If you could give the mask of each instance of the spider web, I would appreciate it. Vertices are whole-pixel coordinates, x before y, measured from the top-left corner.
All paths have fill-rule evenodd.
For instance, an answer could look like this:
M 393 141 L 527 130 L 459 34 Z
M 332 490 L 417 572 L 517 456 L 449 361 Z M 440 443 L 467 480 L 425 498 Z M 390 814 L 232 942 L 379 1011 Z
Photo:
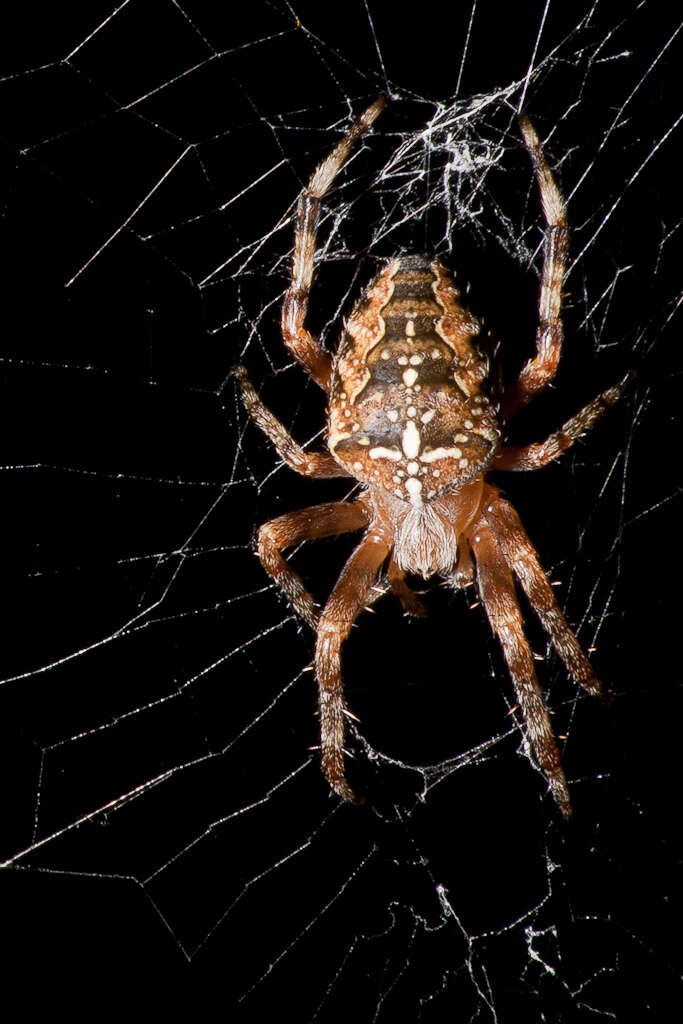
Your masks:
M 394 5 L 358 0 L 325 17 L 314 3 L 257 2 L 228 14 L 211 2 L 127 2 L 16 18 L 7 34 L 2 87 L 6 167 L 4 400 L 6 553 L 2 704 L 4 934 L 15 960 L 60 977 L 61 990 L 160 985 L 258 1020 L 286 1002 L 294 1020 L 542 1021 L 659 1020 L 680 992 L 680 963 L 665 940 L 678 919 L 675 879 L 680 857 L 671 825 L 680 670 L 672 651 L 677 615 L 665 592 L 680 547 L 663 539 L 681 519 L 679 459 L 663 473 L 663 457 L 679 444 L 678 215 L 668 174 L 680 119 L 672 70 L 680 56 L 679 25 L 656 4 L 531 5 L 504 14 L 489 0 L 399 20 Z M 241 357 L 262 396 L 301 443 L 321 444 L 323 398 L 289 357 L 278 334 L 279 307 L 287 282 L 296 198 L 303 182 L 358 112 L 383 88 L 394 98 L 325 201 L 310 323 L 331 349 L 348 306 L 382 259 L 400 252 L 434 250 L 471 283 L 470 302 L 500 340 L 508 380 L 532 350 L 540 263 L 541 213 L 515 116 L 522 106 L 531 114 L 566 195 L 572 232 L 563 362 L 554 387 L 511 425 L 511 439 L 539 440 L 632 366 L 637 378 L 623 402 L 556 466 L 499 480 L 521 515 L 570 620 L 615 697 L 609 711 L 578 695 L 529 613 L 527 621 L 576 808 L 575 821 L 562 824 L 519 731 L 506 670 L 474 597 L 430 585 L 428 620 L 407 621 L 389 596 L 361 617 L 345 648 L 347 701 L 358 716 L 353 770 L 379 793 L 374 807 L 342 807 L 328 793 L 318 768 L 311 639 L 253 558 L 254 528 L 268 517 L 351 493 L 345 483 L 305 481 L 284 469 L 237 403 L 228 369 Z M 305 546 L 291 555 L 319 601 L 325 599 L 354 541 L 343 538 Z

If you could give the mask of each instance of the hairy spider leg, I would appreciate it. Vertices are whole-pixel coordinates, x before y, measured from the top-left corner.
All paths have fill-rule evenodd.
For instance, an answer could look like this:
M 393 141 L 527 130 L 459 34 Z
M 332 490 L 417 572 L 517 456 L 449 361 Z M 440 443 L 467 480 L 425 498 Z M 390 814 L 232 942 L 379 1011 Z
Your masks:
M 511 571 L 492 531 L 486 523 L 479 522 L 471 538 L 476 565 L 479 594 L 493 631 L 500 643 L 512 680 L 517 700 L 522 712 L 528 738 L 539 765 L 547 779 L 553 796 L 565 819 L 571 816 L 571 803 L 558 749 L 534 669 L 533 657 L 526 638 Z
M 327 602 L 319 620 L 315 659 L 318 680 L 322 768 L 331 788 L 345 801 L 357 803 L 361 802 L 347 782 L 344 767 L 344 749 L 346 708 L 344 701 L 341 667 L 341 647 L 358 615 L 367 604 L 378 572 L 391 549 L 391 542 L 382 529 L 373 524 L 367 535 L 349 558 Z
M 314 631 L 318 625 L 318 611 L 312 597 L 298 574 L 289 565 L 280 552 L 302 541 L 354 531 L 367 526 L 370 517 L 361 503 L 331 502 L 288 513 L 267 522 L 259 528 L 257 554 L 265 570 L 286 595 L 295 611 Z
M 524 365 L 515 383 L 503 393 L 502 414 L 504 420 L 509 419 L 518 408 L 528 403 L 545 388 L 555 375 L 561 352 L 563 332 L 561 315 L 562 289 L 566 268 L 568 245 L 568 229 L 564 202 L 549 167 L 535 130 L 527 117 L 523 115 L 520 119 L 521 132 L 535 170 L 546 226 L 543 249 L 543 267 L 539 298 L 538 323 L 536 334 L 536 355 Z
M 251 419 L 267 436 L 284 462 L 291 468 L 302 475 L 315 478 L 336 477 L 345 477 L 349 475 L 330 453 L 322 452 L 306 452 L 294 441 L 283 425 L 262 402 L 250 381 L 245 367 L 241 364 L 236 364 L 231 373 L 237 378 L 243 403 Z M 392 592 L 400 601 L 406 614 L 422 617 L 428 615 L 425 607 L 405 581 L 405 574 L 391 559 L 388 568 L 388 579 Z M 308 537 L 298 537 L 299 540 L 309 539 L 326 534 L 313 534 Z M 280 519 L 264 524 L 280 523 Z M 360 525 L 367 525 L 368 516 Z M 311 620 L 303 615 L 304 620 L 311 624 Z M 279 547 L 287 547 L 286 542 Z M 345 532 L 343 528 L 337 532 Z M 357 528 L 352 526 L 349 531 Z
M 602 697 L 602 688 L 588 659 L 571 629 L 555 598 L 552 588 L 538 560 L 537 554 L 514 508 L 507 502 L 496 495 L 486 503 L 484 516 L 495 537 L 496 542 L 505 560 L 514 573 L 555 648 L 573 679 L 592 696 Z M 494 488 L 487 488 L 487 497 L 490 492 L 496 493 Z
M 283 302 L 281 324 L 283 339 L 292 354 L 320 387 L 329 392 L 333 361 L 329 353 L 325 352 L 306 327 L 309 296 L 313 277 L 317 226 L 321 201 L 330 188 L 357 141 L 370 127 L 387 104 L 389 98 L 382 93 L 359 117 L 324 161 L 317 167 L 300 197 L 297 211 L 291 281 Z
M 583 434 L 588 431 L 603 414 L 618 401 L 631 377 L 630 372 L 617 384 L 606 390 L 587 404 L 558 430 L 550 434 L 543 442 L 504 447 L 495 455 L 491 465 L 491 469 L 510 471 L 523 471 L 539 469 L 561 456 Z
M 269 439 L 282 459 L 289 467 L 302 475 L 315 478 L 348 477 L 348 472 L 327 452 L 306 452 L 294 441 L 284 426 L 262 402 L 248 377 L 246 369 L 242 364 L 237 364 L 231 371 L 238 381 L 242 401 L 250 417 Z

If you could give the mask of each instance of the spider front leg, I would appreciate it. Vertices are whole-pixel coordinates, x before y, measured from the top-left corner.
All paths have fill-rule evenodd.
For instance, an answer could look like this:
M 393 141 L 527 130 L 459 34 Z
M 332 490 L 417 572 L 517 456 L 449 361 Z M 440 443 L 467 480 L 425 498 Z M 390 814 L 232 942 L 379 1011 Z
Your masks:
M 571 629 L 555 598 L 552 588 L 538 560 L 536 552 L 513 507 L 497 495 L 495 488 L 488 488 L 490 499 L 486 505 L 485 518 L 508 565 L 514 572 L 556 650 L 573 679 L 592 696 L 602 696 L 602 688 L 588 659 Z
M 319 702 L 322 768 L 331 788 L 344 800 L 350 802 L 361 802 L 347 782 L 344 767 L 345 718 L 348 713 L 344 701 L 341 668 L 341 647 L 360 611 L 365 607 L 378 572 L 392 547 L 389 541 L 379 529 L 371 528 L 368 534 L 349 558 L 326 604 L 319 621 L 315 660 L 319 691 Z
M 320 538 L 360 529 L 367 525 L 370 517 L 361 503 L 334 502 L 320 505 L 289 513 L 267 522 L 259 528 L 257 554 L 265 570 L 284 592 L 298 616 L 314 630 L 318 627 L 318 612 L 312 597 L 305 587 L 299 575 L 291 568 L 283 557 L 281 551 L 302 541 Z
M 524 365 L 515 384 L 505 391 L 502 400 L 502 417 L 506 420 L 520 407 L 526 404 L 545 388 L 556 373 L 562 346 L 562 322 L 561 317 L 562 289 L 566 266 L 568 243 L 568 227 L 563 199 L 548 165 L 536 132 L 526 115 L 520 118 L 520 128 L 535 171 L 546 224 L 543 265 L 536 336 L 536 355 Z
M 571 816 L 571 804 L 560 756 L 534 669 L 533 657 L 524 633 L 523 622 L 510 569 L 491 529 L 484 523 L 478 523 L 471 540 L 476 562 L 479 593 L 493 631 L 500 641 L 513 683 L 517 701 L 523 714 L 527 735 L 539 765 L 547 779 L 554 798 L 565 818 Z
M 330 188 L 357 141 L 369 128 L 389 101 L 385 95 L 381 95 L 355 122 L 327 158 L 317 167 L 299 200 L 297 212 L 291 283 L 283 301 L 281 327 L 284 341 L 292 354 L 316 382 L 327 392 L 329 388 L 332 366 L 332 357 L 322 349 L 318 340 L 311 335 L 305 324 L 313 275 L 317 225 L 321 201 Z

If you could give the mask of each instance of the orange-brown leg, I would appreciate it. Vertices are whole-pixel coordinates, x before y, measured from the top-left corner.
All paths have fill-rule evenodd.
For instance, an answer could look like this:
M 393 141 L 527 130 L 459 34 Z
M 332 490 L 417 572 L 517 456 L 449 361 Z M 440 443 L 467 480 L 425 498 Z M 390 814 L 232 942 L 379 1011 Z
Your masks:
M 552 794 L 564 817 L 571 816 L 571 803 L 559 753 L 536 676 L 532 654 L 525 636 L 522 619 L 510 570 L 491 530 L 485 522 L 479 522 L 470 537 L 476 564 L 479 593 L 493 631 L 500 641 L 513 683 L 517 701 L 522 711 L 527 735 L 540 767 L 547 778 Z
M 242 364 L 238 364 L 230 371 L 237 379 L 242 401 L 250 417 L 269 439 L 284 462 L 292 469 L 305 476 L 314 477 L 324 477 L 349 476 L 348 472 L 344 470 L 328 452 L 305 452 L 292 438 L 283 425 L 262 402 L 248 377 L 246 369 Z
M 493 531 L 498 545 L 507 563 L 515 574 L 555 648 L 574 680 L 593 696 L 601 696 L 602 688 L 588 659 L 571 629 L 555 598 L 552 588 L 538 560 L 537 554 L 522 525 L 518 515 L 511 505 L 496 495 L 485 505 L 485 519 Z M 490 488 L 491 493 L 495 495 L 495 490 Z
M 526 404 L 545 388 L 556 372 L 561 352 L 563 330 L 561 317 L 562 291 L 568 248 L 568 230 L 564 202 L 546 160 L 536 133 L 528 118 L 523 115 L 520 119 L 520 128 L 535 171 L 546 224 L 542 278 L 540 292 L 536 341 L 536 355 L 525 364 L 516 382 L 504 392 L 502 403 L 502 416 L 506 420 L 521 406 Z
M 283 338 L 289 350 L 309 374 L 325 391 L 329 391 L 332 363 L 331 356 L 322 349 L 319 342 L 311 335 L 306 326 L 309 296 L 313 277 L 317 226 L 320 204 L 359 138 L 367 131 L 387 103 L 387 96 L 380 96 L 354 123 L 336 147 L 316 169 L 299 200 L 296 223 L 291 283 L 283 302 L 281 323 Z
M 492 463 L 491 469 L 514 471 L 538 469 L 553 461 L 571 446 L 578 437 L 588 431 L 605 412 L 618 401 L 631 375 L 628 374 L 616 385 L 608 389 L 591 401 L 557 431 L 548 436 L 543 442 L 517 446 L 505 446 L 495 457 Z
M 319 687 L 319 700 L 322 770 L 332 789 L 343 799 L 350 802 L 360 802 L 346 780 L 344 764 L 345 718 L 347 714 L 344 701 L 341 668 L 341 647 L 358 615 L 366 604 L 378 572 L 391 548 L 389 539 L 376 529 L 372 528 L 348 560 L 320 617 L 316 649 L 316 669 Z
M 358 503 L 335 502 L 323 504 L 285 514 L 262 525 L 258 532 L 258 555 L 265 570 L 284 592 L 298 616 L 315 630 L 318 624 L 318 612 L 312 597 L 305 587 L 300 577 L 288 564 L 280 552 L 299 542 L 361 529 L 367 525 L 369 517 L 363 506 Z

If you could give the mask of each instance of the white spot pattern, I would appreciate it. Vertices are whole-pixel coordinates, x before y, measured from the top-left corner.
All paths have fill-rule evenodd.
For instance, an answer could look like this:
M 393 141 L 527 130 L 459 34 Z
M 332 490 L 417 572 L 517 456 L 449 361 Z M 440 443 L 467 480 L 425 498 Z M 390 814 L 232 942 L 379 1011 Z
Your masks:
M 414 422 L 409 421 L 404 428 L 402 435 L 402 448 L 405 456 L 412 459 L 416 458 L 419 452 L 421 439 L 420 434 Z

